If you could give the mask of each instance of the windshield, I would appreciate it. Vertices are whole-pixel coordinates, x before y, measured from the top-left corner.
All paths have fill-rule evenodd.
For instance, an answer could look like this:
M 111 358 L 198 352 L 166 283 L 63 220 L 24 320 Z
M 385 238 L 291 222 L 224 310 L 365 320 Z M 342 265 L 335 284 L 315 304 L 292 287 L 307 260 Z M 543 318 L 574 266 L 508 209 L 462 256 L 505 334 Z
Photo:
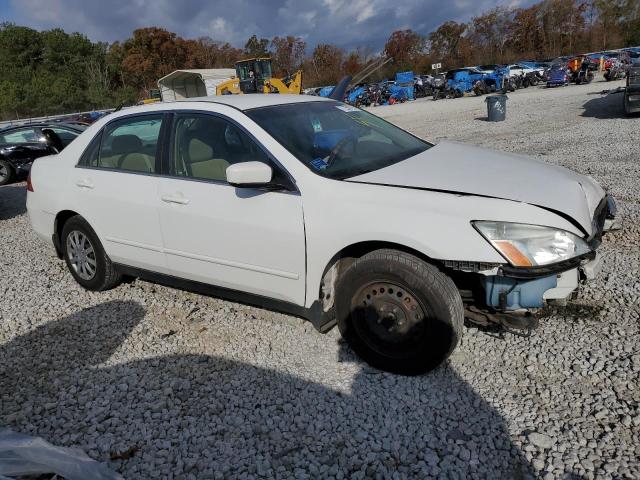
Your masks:
M 300 161 L 317 174 L 334 179 L 343 179 L 386 167 L 418 154 L 428 149 L 431 145 L 371 114 L 354 107 L 337 102 L 309 102 L 258 108 L 244 112 L 263 128 Z

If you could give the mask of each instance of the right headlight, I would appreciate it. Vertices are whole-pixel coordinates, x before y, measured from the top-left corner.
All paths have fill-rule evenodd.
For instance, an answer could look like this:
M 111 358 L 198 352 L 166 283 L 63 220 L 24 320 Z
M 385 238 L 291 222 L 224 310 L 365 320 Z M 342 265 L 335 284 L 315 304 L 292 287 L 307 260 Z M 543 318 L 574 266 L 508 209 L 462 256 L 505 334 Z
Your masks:
M 567 231 L 544 226 L 514 223 L 489 221 L 472 222 L 474 226 L 511 265 L 518 267 L 544 266 L 573 258 L 590 252 L 591 250 L 584 239 Z

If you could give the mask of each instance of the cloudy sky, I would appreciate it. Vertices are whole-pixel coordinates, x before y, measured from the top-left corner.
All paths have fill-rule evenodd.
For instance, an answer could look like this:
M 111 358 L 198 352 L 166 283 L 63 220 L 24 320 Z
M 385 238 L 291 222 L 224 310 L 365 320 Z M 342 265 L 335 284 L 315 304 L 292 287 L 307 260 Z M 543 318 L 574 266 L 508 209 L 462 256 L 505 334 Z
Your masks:
M 241 46 L 251 34 L 269 38 L 278 35 L 294 35 L 303 37 L 310 46 L 325 42 L 345 47 L 367 46 L 374 49 L 381 48 L 391 32 L 398 29 L 410 28 L 422 34 L 428 33 L 447 20 L 465 21 L 497 5 L 527 6 L 536 0 L 266 0 L 11 0 L 0 0 L 0 22 L 9 21 L 39 29 L 60 27 L 68 31 L 80 31 L 93 40 L 110 41 L 126 39 L 135 28 L 146 26 L 161 26 L 188 38 L 207 36 Z

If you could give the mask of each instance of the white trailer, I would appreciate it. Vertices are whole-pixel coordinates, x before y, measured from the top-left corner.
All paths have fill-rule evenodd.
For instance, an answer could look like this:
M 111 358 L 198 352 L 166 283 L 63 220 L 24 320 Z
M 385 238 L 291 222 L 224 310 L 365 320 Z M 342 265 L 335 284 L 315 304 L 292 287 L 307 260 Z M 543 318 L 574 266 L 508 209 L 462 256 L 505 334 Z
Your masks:
M 236 73 L 234 68 L 225 68 L 223 69 L 195 69 L 177 70 L 158 80 L 158 84 L 163 101 L 173 101 L 181 99 L 188 98 L 216 95 L 216 87 L 220 84 L 234 77 Z

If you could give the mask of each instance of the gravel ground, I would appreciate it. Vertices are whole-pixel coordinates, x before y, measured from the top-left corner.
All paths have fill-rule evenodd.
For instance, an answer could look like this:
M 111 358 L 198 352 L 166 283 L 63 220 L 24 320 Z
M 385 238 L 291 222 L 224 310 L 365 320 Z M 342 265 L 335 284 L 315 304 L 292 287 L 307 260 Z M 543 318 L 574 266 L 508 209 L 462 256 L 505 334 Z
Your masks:
M 539 329 L 531 338 L 497 337 L 470 327 L 450 361 L 429 375 L 410 379 L 379 372 L 359 362 L 340 340 L 337 330 L 323 336 L 302 320 L 285 315 L 163 287 L 137 280 L 105 293 L 88 293 L 75 284 L 62 263 L 45 250 L 31 231 L 24 209 L 25 184 L 0 187 L 0 425 L 42 437 L 54 444 L 79 447 L 129 478 L 517 478 L 640 478 L 640 346 L 638 340 L 640 320 L 640 167 L 639 118 L 623 119 L 620 95 L 600 96 L 600 91 L 620 84 L 596 83 L 547 91 L 531 89 L 510 94 L 507 122 L 493 124 L 485 121 L 486 107 L 481 97 L 441 101 L 421 100 L 409 104 L 374 108 L 374 112 L 430 140 L 455 139 L 521 153 L 529 153 L 593 176 L 616 195 L 626 228 L 607 237 L 602 247 L 605 271 L 566 309 L 546 309 Z

